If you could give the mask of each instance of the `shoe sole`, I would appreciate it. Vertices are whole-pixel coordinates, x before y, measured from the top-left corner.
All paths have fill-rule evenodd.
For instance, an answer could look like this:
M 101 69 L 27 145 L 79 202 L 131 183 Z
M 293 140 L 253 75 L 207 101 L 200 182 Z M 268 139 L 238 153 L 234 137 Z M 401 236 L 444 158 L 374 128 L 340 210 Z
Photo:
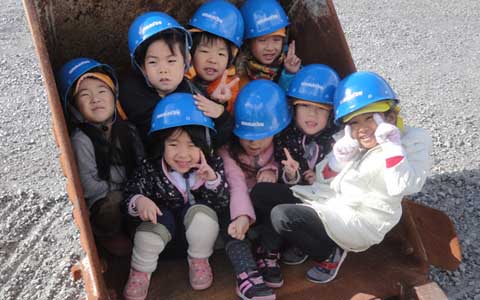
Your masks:
M 345 260 L 347 253 L 348 252 L 344 250 L 340 260 L 336 269 L 332 276 L 328 279 L 323 281 L 316 280 L 306 276 L 307 280 L 314 283 L 327 283 L 335 279 L 341 266 Z
M 267 296 L 257 296 L 250 298 L 249 298 L 242 294 L 238 288 L 237 286 L 236 291 L 236 293 L 241 299 L 246 300 L 274 300 L 276 299 L 276 295 L 275 294 Z
M 197 290 L 198 291 L 207 289 L 212 285 L 213 281 L 213 280 L 210 281 L 204 284 L 200 285 L 194 285 L 190 283 L 191 286 L 193 290 Z
M 305 262 L 309 257 L 307 254 L 302 260 L 296 261 L 285 261 L 281 260 L 282 263 L 286 265 L 299 265 Z

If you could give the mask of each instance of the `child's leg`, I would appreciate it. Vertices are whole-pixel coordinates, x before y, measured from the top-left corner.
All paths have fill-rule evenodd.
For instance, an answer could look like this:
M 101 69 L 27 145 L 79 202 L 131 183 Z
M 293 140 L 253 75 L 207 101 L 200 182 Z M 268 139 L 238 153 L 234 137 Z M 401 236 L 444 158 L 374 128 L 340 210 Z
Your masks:
M 261 275 L 257 269 L 257 267 L 253 257 L 250 245 L 246 240 L 238 240 L 226 237 L 226 248 L 225 246 L 226 253 L 234 269 L 236 277 L 237 285 L 236 292 L 238 296 L 245 300 L 275 300 L 275 295 L 271 289 L 265 283 Z
M 283 277 L 278 263 L 280 248 L 283 243 L 283 238 L 274 229 L 271 222 L 270 215 L 272 208 L 279 204 L 290 203 L 296 203 L 300 201 L 294 197 L 287 185 L 282 184 L 260 183 L 255 186 L 251 192 L 251 197 L 257 217 L 257 223 L 259 223 L 260 239 L 260 246 L 256 248 L 257 263 L 266 283 L 271 287 L 277 288 L 283 286 Z
M 184 219 L 184 223 L 186 231 L 186 238 L 188 242 L 188 258 L 190 270 L 189 275 L 191 285 L 193 289 L 200 290 L 206 289 L 212 284 L 213 278 L 211 268 L 208 262 L 208 258 L 213 254 L 213 249 L 219 230 L 218 218 L 214 210 L 204 205 L 194 205 L 187 210 Z
M 93 231 L 99 243 L 106 248 L 108 252 L 118 256 L 125 256 L 130 254 L 132 249 L 132 245 L 129 239 L 124 232 L 122 232 L 124 216 L 121 212 L 121 206 L 124 200 L 123 195 L 120 191 L 113 191 L 108 193 L 106 197 L 96 201 L 90 210 L 90 219 Z
M 174 232 L 174 227 L 175 221 L 173 215 L 170 211 L 164 210 L 163 216 L 159 216 L 156 224 L 149 222 L 142 222 L 137 228 L 134 239 L 134 244 L 131 263 L 131 268 L 128 280 L 123 293 L 126 300 L 141 300 L 145 299 L 148 293 L 148 289 L 151 273 L 156 269 L 158 261 L 158 257 L 172 237 L 171 232 Z
M 334 279 L 341 265 L 345 259 L 347 252 L 337 246 L 335 242 L 330 238 L 326 232 L 323 224 L 316 211 L 312 208 L 306 205 L 284 204 L 275 207 L 271 213 L 271 218 L 274 229 L 278 232 L 293 244 L 298 246 L 312 257 L 316 261 L 315 266 L 307 272 L 307 279 L 317 283 L 324 283 Z

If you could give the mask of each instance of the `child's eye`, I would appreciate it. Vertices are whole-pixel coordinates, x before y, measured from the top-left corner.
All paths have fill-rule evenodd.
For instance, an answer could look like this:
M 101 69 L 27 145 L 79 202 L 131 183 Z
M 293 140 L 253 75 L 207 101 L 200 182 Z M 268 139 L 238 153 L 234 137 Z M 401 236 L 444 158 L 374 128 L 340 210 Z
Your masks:
M 208 53 L 208 51 L 204 49 L 198 50 L 202 53 Z
M 280 37 L 274 37 L 273 40 L 274 42 L 278 42 L 284 40 Z
M 169 59 L 168 62 L 170 63 L 174 63 L 178 61 L 175 59 Z
M 219 56 L 227 56 L 227 54 L 222 52 L 221 52 L 220 51 Z
M 156 61 L 147 61 L 147 64 L 152 65 L 156 63 Z

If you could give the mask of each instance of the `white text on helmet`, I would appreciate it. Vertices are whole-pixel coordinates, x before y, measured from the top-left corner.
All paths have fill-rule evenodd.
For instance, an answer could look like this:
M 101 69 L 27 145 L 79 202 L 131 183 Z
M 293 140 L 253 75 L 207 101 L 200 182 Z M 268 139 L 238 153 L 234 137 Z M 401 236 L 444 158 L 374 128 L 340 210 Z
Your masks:
M 305 82 L 301 82 L 301 86 L 306 87 L 310 87 L 315 89 L 319 89 L 323 90 L 323 86 L 321 86 L 321 85 L 317 83 Z
M 363 91 L 352 92 L 350 89 L 347 89 L 345 93 L 345 94 L 344 98 L 340 101 L 340 104 L 346 102 L 347 102 L 356 97 L 359 96 L 363 95 Z
M 265 127 L 264 122 L 253 122 L 241 121 L 240 124 L 245 126 L 252 127 Z
M 142 35 L 146 33 L 144 32 L 155 26 L 162 25 L 163 22 L 161 21 L 155 21 L 146 25 L 141 29 L 141 33 Z
M 257 25 L 260 25 L 266 22 L 270 21 L 281 18 L 278 16 L 280 15 L 271 15 L 271 16 L 261 19 L 260 19 L 256 21 Z
M 85 64 L 90 63 L 90 60 L 85 60 L 81 62 L 76 65 L 70 69 L 68 73 L 71 74 L 77 69 L 81 66 Z
M 217 16 L 207 13 L 203 13 L 201 14 L 204 18 L 205 17 L 214 21 L 221 24 L 223 23 L 223 20 Z
M 159 114 L 156 117 L 156 119 L 164 118 L 170 116 L 177 116 L 181 115 L 181 112 L 178 110 L 172 110 L 174 111 L 170 111 Z

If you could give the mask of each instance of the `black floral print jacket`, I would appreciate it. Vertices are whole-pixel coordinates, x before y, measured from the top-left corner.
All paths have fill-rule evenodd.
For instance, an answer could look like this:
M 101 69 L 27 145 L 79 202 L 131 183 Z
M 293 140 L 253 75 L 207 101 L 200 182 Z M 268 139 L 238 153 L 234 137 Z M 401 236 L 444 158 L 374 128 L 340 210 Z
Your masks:
M 128 203 L 131 197 L 138 194 L 144 195 L 154 201 L 160 209 L 176 209 L 184 206 L 188 195 L 181 192 L 170 180 L 166 174 L 162 166 L 162 158 L 156 159 L 147 159 L 143 160 L 141 165 L 137 168 L 133 176 L 127 183 L 125 189 L 126 206 L 128 211 Z M 220 177 L 220 182 L 215 189 L 207 189 L 204 184 L 195 189 L 192 188 L 191 193 L 196 203 L 206 205 L 218 212 L 220 211 L 224 212 L 229 206 L 229 187 L 225 177 L 223 162 L 220 156 L 214 155 L 206 160 L 212 168 Z
M 294 184 L 307 185 L 308 183 L 302 174 L 309 169 L 314 170 L 315 165 L 323 159 L 332 149 L 334 141 L 333 136 L 337 129 L 336 127 L 330 126 L 315 136 L 311 136 L 305 135 L 301 129 L 296 126 L 295 121 L 293 121 L 288 127 L 275 137 L 274 141 L 275 151 L 274 153 L 276 161 L 281 164 L 281 160 L 287 160 L 283 149 L 287 148 L 293 159 L 299 163 L 300 180 Z M 283 176 L 279 174 L 279 181 L 285 184 Z

